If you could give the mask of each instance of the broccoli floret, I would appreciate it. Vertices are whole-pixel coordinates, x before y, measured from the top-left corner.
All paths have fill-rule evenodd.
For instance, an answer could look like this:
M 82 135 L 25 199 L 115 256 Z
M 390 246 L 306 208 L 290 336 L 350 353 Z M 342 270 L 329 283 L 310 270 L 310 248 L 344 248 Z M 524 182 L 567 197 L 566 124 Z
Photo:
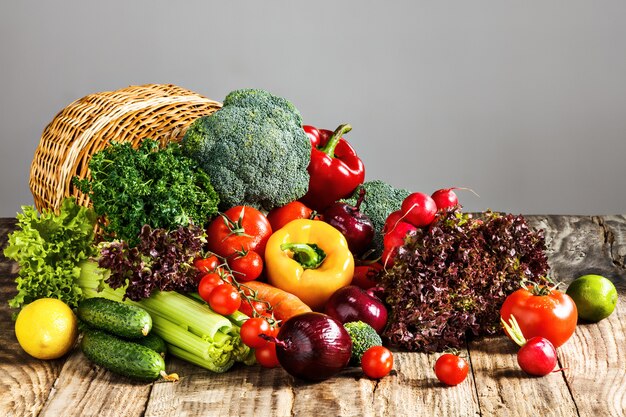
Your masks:
M 352 343 L 352 350 L 350 362 L 354 365 L 358 365 L 361 363 L 361 359 L 364 353 L 370 348 L 374 346 L 382 346 L 382 339 L 376 332 L 372 326 L 362 321 L 357 321 L 355 322 L 349 322 L 344 324 L 344 327 L 350 336 Z
M 182 141 L 186 154 L 195 159 L 208 174 L 220 198 L 222 209 L 238 205 L 247 205 L 267 210 L 284 205 L 301 197 L 306 193 L 309 183 L 308 165 L 310 161 L 311 144 L 302 127 L 301 113 L 287 100 L 260 89 L 241 89 L 229 93 L 223 103 L 223 107 L 211 115 L 199 118 L 191 124 Z
M 366 191 L 364 199 L 360 207 L 360 211 L 369 217 L 372 222 L 375 231 L 373 241 L 370 249 L 374 250 L 373 256 L 381 256 L 383 249 L 383 239 L 382 230 L 387 218 L 393 211 L 400 210 L 402 201 L 412 192 L 406 189 L 396 188 L 381 180 L 374 180 L 365 182 L 356 189 L 352 197 L 345 200 L 348 204 L 355 205 L 362 187 Z

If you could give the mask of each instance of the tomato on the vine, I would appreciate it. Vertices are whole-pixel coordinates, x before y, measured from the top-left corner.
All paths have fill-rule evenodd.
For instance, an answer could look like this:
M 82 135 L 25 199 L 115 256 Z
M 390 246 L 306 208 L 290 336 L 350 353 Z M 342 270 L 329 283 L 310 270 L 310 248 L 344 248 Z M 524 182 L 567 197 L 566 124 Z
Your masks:
M 469 365 L 465 359 L 453 353 L 445 353 L 439 357 L 435 363 L 434 370 L 437 378 L 443 383 L 450 386 L 454 386 L 459 384 L 465 380 L 469 372 Z
M 267 216 L 273 231 L 278 230 L 291 221 L 297 219 L 309 219 L 313 212 L 312 210 L 300 201 L 293 201 L 283 206 L 272 209 Z
M 241 326 L 240 331 L 240 336 L 243 343 L 249 347 L 256 349 L 265 347 L 270 342 L 260 336 L 263 335 L 271 337 L 276 335 L 276 328 L 271 325 L 265 318 L 257 317 L 247 319 Z
M 266 368 L 272 368 L 280 366 L 277 356 L 276 351 L 276 343 L 268 343 L 267 345 L 259 349 L 255 349 L 255 357 L 258 363 L 262 366 Z
M 219 260 L 214 254 L 206 258 L 199 258 L 193 261 L 193 265 L 199 272 L 203 273 L 207 273 L 215 271 L 219 264 Z
M 270 306 L 266 302 L 255 300 L 248 300 L 243 299 L 240 308 L 239 306 L 239 311 L 250 317 L 254 317 L 255 313 L 259 316 L 270 317 L 271 313 L 269 312 Z
M 570 296 L 554 288 L 544 285 L 529 285 L 525 288 L 521 288 L 509 295 L 505 300 L 500 311 L 501 318 L 508 323 L 513 314 L 518 323 L 524 338 L 529 339 L 537 336 L 547 338 L 556 348 L 565 343 L 574 333 L 577 323 L 578 317 L 576 305 Z
M 390 350 L 382 346 L 373 346 L 364 353 L 361 360 L 361 366 L 364 373 L 370 378 L 375 379 L 379 379 L 389 374 L 393 367 L 393 356 Z
M 219 314 L 226 315 L 230 315 L 236 312 L 239 308 L 242 302 L 240 294 L 236 288 L 229 284 L 222 284 L 215 287 L 210 293 L 208 297 L 208 302 L 211 309 Z
M 216 287 L 225 283 L 219 274 L 214 272 L 204 274 L 201 278 L 198 287 L 198 293 L 203 300 L 208 303 L 209 301 L 209 296 L 215 287 Z
M 235 277 L 238 282 L 245 282 L 257 279 L 261 274 L 263 270 L 263 261 L 261 256 L 257 252 L 249 250 L 249 251 L 240 252 L 234 257 L 228 261 L 230 267 Z
M 254 251 L 262 255 L 264 254 L 267 241 L 272 233 L 271 225 L 264 214 L 255 208 L 248 206 L 236 206 L 229 209 L 213 220 L 209 225 L 207 229 L 207 247 L 211 252 L 228 259 L 240 251 Z

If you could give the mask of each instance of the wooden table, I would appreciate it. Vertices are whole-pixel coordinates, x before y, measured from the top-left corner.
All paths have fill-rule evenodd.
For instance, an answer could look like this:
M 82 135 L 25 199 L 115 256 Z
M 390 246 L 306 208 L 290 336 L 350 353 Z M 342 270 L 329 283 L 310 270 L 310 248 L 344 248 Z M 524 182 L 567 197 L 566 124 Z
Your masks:
M 618 288 L 620 298 L 615 314 L 599 323 L 579 325 L 573 337 L 559 349 L 559 364 L 564 370 L 539 378 L 528 377 L 517 367 L 515 345 L 503 336 L 468 342 L 465 354 L 470 358 L 471 374 L 460 386 L 444 387 L 436 380 L 432 367 L 437 355 L 400 352 L 395 353 L 395 365 L 391 375 L 379 381 L 365 379 L 358 368 L 347 369 L 338 376 L 321 383 L 311 384 L 295 380 L 280 369 L 267 370 L 257 366 L 239 366 L 223 374 L 215 374 L 173 358 L 167 359 L 168 372 L 176 372 L 183 378 L 178 382 L 135 383 L 92 365 L 77 348 L 64 359 L 49 361 L 35 360 L 22 351 L 16 340 L 7 301 L 15 294 L 14 281 L 17 265 L 0 256 L 0 398 L 0 416 L 108 416 L 351 416 L 624 416 L 626 410 L 626 216 L 585 217 L 581 216 L 526 216 L 533 227 L 545 229 L 553 278 L 566 283 L 584 273 L 598 273 L 611 279 Z M 4 247 L 8 234 L 14 227 L 14 219 L 0 219 L 0 246 Z

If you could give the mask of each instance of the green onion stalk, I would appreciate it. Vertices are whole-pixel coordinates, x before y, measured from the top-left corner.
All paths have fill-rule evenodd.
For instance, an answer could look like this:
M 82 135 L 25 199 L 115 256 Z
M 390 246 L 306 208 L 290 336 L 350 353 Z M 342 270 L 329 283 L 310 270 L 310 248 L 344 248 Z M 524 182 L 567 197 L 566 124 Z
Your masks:
M 153 322 L 152 331 L 166 342 L 169 352 L 176 357 L 212 371 L 220 373 L 227 371 L 238 361 L 248 365 L 255 363 L 254 351 L 247 347 L 241 340 L 239 332 L 241 324 L 248 317 L 239 311 L 230 316 L 223 316 L 214 312 L 200 299 L 171 291 L 156 291 L 148 298 L 136 302 L 128 299 L 124 299 L 125 288 L 112 289 L 104 281 L 108 274 L 107 270 L 98 267 L 97 261 L 87 260 L 80 264 L 81 271 L 78 282 L 85 298 L 101 297 L 141 307 L 151 315 Z

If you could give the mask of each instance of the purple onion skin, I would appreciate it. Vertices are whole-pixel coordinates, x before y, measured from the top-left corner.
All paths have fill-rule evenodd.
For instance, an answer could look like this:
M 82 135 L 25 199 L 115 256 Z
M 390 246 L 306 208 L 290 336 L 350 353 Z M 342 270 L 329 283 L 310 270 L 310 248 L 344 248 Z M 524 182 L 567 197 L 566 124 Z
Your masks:
M 386 308 L 382 301 L 357 286 L 351 285 L 339 289 L 330 297 L 325 306 L 325 313 L 343 323 L 355 321 L 362 321 L 372 326 L 378 334 L 381 334 L 387 324 L 388 313 Z
M 330 224 L 341 232 L 347 240 L 350 251 L 356 256 L 361 255 L 369 248 L 374 236 L 374 228 L 371 220 L 356 207 L 345 203 L 337 202 L 327 208 L 323 214 L 324 221 Z
M 281 327 L 276 339 L 276 351 L 278 360 L 281 365 L 290 375 L 304 380 L 315 381 L 322 381 L 336 374 L 346 367 L 350 359 L 352 348 L 352 343 L 349 335 L 341 323 L 327 315 L 316 312 L 310 312 L 295 316 L 287 320 Z

